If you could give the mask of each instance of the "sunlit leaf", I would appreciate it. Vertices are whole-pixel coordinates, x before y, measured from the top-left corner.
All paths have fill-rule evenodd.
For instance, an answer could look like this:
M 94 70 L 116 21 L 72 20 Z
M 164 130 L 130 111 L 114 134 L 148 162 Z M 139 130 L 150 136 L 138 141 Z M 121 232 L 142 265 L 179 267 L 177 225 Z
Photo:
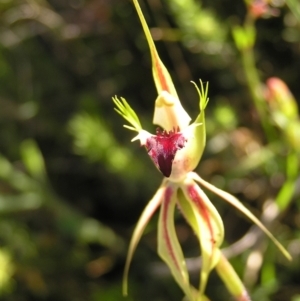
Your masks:
M 27 169 L 33 177 L 38 178 L 41 180 L 45 178 L 46 171 L 45 166 L 44 160 L 41 152 L 38 146 L 34 140 L 29 139 L 23 141 L 20 148 L 22 158 L 25 165 Z

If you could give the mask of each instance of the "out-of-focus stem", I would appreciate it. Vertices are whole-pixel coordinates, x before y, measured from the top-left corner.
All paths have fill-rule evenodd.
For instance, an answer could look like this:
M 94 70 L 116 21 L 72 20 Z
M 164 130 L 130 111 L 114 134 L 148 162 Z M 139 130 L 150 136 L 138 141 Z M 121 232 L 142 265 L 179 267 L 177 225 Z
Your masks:
M 287 4 L 291 11 L 295 16 L 298 20 L 300 23 L 300 2 L 299 4 L 298 0 L 286 0 L 286 4 Z
M 254 48 L 254 40 L 252 44 L 248 45 L 248 47 L 240 47 L 239 50 L 240 50 L 243 67 L 246 78 L 247 84 L 260 120 L 264 131 L 269 141 L 272 141 L 275 136 L 274 130 L 268 121 L 267 107 L 265 101 L 263 97 L 262 85 L 259 77 L 255 63 Z M 245 21 L 244 28 L 246 32 L 255 32 L 254 19 L 248 16 Z
M 286 159 L 286 175 L 287 177 L 285 182 L 278 193 L 275 201 L 280 211 L 284 211 L 290 203 L 294 194 L 296 186 L 296 182 L 298 175 L 299 159 L 299 155 L 295 151 L 291 150 Z

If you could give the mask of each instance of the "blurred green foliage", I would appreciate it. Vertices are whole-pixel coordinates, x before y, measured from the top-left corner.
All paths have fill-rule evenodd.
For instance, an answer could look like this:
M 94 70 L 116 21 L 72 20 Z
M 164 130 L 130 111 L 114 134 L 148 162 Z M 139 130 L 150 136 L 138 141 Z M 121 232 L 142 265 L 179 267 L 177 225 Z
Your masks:
M 0 300 L 87 300 L 96 301 L 121 300 L 121 280 L 128 241 L 135 223 L 142 209 L 155 191 L 161 177 L 137 143 L 131 143 L 132 133 L 122 128 L 122 121 L 113 109 L 112 95 L 124 96 L 139 114 L 142 124 L 152 133 L 156 129 L 151 123 L 156 94 L 152 79 L 150 57 L 137 16 L 130 1 L 115 0 L 0 0 L 0 270 Z M 140 0 L 161 56 L 171 73 L 185 109 L 193 115 L 197 108 L 197 96 L 191 80 L 209 81 L 209 103 L 207 111 L 208 142 L 203 159 L 197 170 L 201 176 L 238 197 L 259 216 L 291 253 L 295 260 L 289 264 L 268 240 L 237 213 L 211 195 L 212 200 L 223 216 L 226 230 L 226 248 L 233 264 L 245 282 L 254 300 L 297 301 L 299 297 L 300 246 L 299 155 L 299 132 L 300 6 L 297 0 L 271 1 L 259 16 L 256 5 L 265 1 L 218 0 L 214 1 Z M 137 252 L 130 272 L 129 297 L 123 300 L 181 300 L 181 293 L 156 255 L 156 227 L 154 218 Z M 294 96 L 296 120 L 290 125 L 288 117 L 282 127 L 278 121 L 279 111 L 266 99 L 267 81 L 269 77 L 278 77 L 286 83 Z M 187 256 L 198 257 L 197 242 L 182 217 L 178 215 L 178 233 Z M 207 289 L 212 300 L 228 300 L 228 295 L 217 278 L 213 276 Z M 192 280 L 198 282 L 196 274 L 191 268 Z

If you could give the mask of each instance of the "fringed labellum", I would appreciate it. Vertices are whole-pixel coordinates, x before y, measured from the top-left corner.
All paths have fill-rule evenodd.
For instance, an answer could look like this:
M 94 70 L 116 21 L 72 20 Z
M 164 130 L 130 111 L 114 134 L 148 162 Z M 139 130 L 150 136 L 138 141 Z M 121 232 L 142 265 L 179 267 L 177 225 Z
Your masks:
M 182 133 L 180 133 L 178 128 L 177 130 L 169 131 L 170 132 L 165 131 L 161 131 L 157 128 L 156 136 L 152 136 L 147 139 L 145 146 L 149 155 L 156 166 L 162 173 L 165 177 L 169 177 L 171 175 L 174 158 L 178 150 L 184 148 L 186 140 Z

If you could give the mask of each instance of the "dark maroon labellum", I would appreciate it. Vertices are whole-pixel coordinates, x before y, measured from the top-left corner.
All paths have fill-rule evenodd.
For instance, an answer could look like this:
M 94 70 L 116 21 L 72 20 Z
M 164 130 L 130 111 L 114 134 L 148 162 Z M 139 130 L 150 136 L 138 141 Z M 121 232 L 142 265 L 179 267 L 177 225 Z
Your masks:
M 185 144 L 186 140 L 183 136 L 178 130 L 174 130 L 169 132 L 163 131 L 161 132 L 159 129 L 156 131 L 157 135 L 152 137 L 148 138 L 145 145 L 149 155 L 157 167 L 165 177 L 169 177 L 171 174 L 173 161 L 177 151 L 183 148 Z

